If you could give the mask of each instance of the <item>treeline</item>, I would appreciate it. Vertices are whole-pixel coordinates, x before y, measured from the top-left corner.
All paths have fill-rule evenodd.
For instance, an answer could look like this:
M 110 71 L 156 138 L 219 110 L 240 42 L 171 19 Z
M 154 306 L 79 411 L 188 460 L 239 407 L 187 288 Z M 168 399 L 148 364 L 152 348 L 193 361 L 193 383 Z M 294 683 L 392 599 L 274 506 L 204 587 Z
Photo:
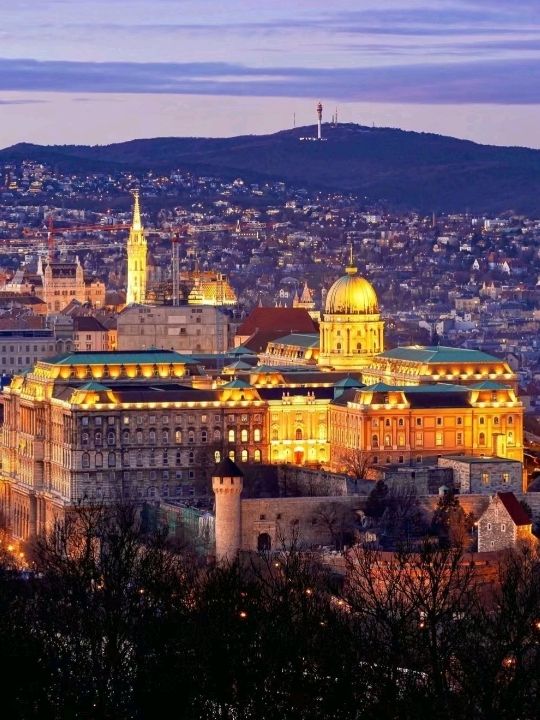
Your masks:
M 142 535 L 134 510 L 122 507 L 111 509 L 83 509 L 33 548 L 34 573 L 20 573 L 4 543 L 0 561 L 0 644 L 3 662 L 0 685 L 1 716 L 11 719 L 106 718 L 166 718 L 248 720 L 416 719 L 426 717 L 448 720 L 464 718 L 523 720 L 538 718 L 540 665 L 540 555 L 528 546 L 502 557 L 499 563 L 480 572 L 459 549 L 426 546 L 414 554 L 403 551 L 392 555 L 357 549 L 348 554 L 346 582 L 324 569 L 316 558 L 291 547 L 271 556 L 256 556 L 222 568 L 200 562 L 187 548 L 171 549 L 165 534 Z

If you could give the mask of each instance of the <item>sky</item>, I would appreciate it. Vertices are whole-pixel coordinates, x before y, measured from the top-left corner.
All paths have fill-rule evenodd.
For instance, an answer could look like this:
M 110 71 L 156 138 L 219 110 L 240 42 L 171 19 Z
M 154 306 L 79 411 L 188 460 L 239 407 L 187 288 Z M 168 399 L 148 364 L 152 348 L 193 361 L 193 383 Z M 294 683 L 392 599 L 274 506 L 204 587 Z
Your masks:
M 290 126 L 314 123 L 316 101 L 322 100 L 326 120 L 337 110 L 340 121 L 442 133 L 486 143 L 540 147 L 540 0 L 229 0 L 0 0 L 0 147 L 19 142 L 104 144 L 139 137 L 174 136 L 219 136 L 273 132 Z

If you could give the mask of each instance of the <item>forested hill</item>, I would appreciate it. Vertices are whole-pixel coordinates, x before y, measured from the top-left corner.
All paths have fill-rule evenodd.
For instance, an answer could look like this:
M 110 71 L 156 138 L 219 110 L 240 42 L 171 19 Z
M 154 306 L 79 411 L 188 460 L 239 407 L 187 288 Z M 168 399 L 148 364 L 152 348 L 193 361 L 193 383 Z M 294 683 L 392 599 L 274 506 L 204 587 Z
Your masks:
M 227 138 L 163 138 L 136 140 L 104 146 L 41 146 L 24 143 L 0 150 L 0 162 L 29 159 L 51 164 L 57 169 L 70 171 L 165 170 L 178 167 L 204 174 L 212 174 L 227 178 L 241 177 L 253 180 L 276 179 L 307 187 L 360 193 L 372 201 L 383 201 L 396 208 L 429 211 L 516 212 L 540 216 L 540 151 L 523 148 L 490 146 L 433 134 L 410 132 L 389 128 L 370 128 L 352 124 L 341 124 L 336 127 L 327 124 L 322 127 L 326 141 L 318 142 L 299 139 L 314 134 L 314 127 L 288 130 L 269 135 L 256 135 Z

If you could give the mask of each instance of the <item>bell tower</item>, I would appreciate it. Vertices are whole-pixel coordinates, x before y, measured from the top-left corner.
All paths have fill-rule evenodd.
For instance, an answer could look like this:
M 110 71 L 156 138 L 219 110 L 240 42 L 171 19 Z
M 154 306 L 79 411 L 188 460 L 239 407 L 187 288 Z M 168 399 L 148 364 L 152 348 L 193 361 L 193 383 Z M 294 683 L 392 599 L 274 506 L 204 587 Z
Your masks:
M 135 303 L 140 304 L 144 303 L 146 299 L 147 261 L 147 245 L 141 220 L 139 200 L 139 191 L 135 190 L 133 194 L 134 198 L 133 217 L 127 245 L 127 290 L 126 303 L 127 305 Z

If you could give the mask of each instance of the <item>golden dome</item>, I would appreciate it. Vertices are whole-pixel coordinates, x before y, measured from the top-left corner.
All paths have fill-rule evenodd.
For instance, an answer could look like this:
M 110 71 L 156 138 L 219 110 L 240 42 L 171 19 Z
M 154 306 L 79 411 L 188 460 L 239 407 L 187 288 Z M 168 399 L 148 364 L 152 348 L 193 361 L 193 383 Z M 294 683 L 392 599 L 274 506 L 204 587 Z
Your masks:
M 325 304 L 325 314 L 364 315 L 373 315 L 379 313 L 377 296 L 373 287 L 366 279 L 357 274 L 357 267 L 349 266 L 346 270 L 346 274 L 337 280 L 328 291 Z

